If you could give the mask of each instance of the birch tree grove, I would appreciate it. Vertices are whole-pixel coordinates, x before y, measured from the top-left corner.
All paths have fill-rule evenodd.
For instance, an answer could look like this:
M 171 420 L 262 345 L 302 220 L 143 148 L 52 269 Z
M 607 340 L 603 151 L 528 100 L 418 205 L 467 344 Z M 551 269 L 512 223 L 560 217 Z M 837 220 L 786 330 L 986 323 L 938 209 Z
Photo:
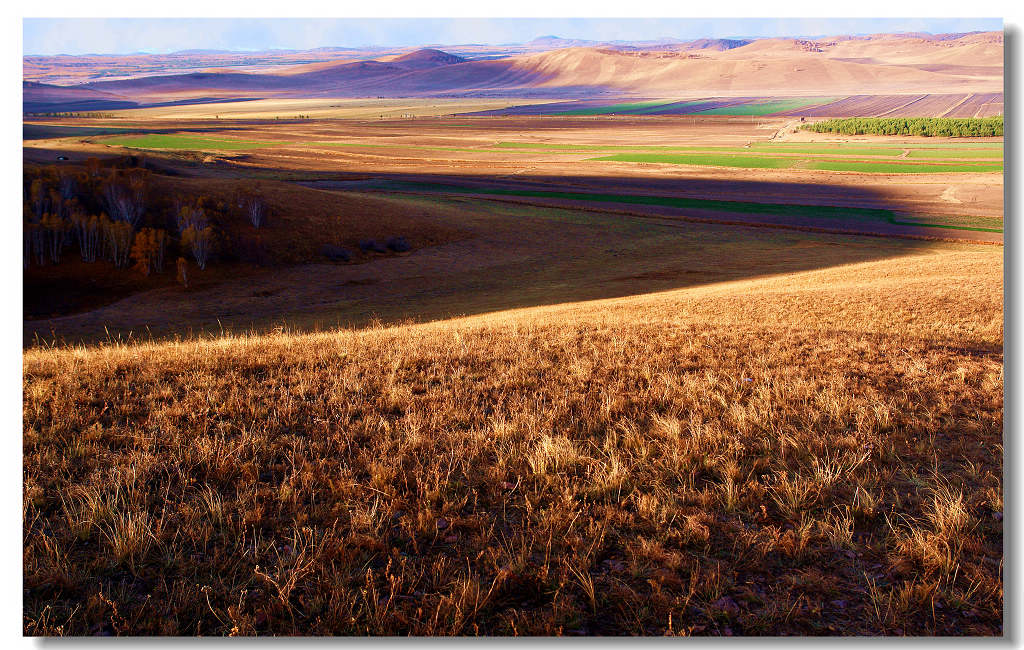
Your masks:
M 45 265 L 47 259 L 45 239 L 45 233 L 42 225 L 27 218 L 23 224 L 24 251 L 25 255 L 23 263 L 26 268 L 33 261 L 39 265 Z
M 179 233 L 183 236 L 189 228 L 201 230 L 208 226 L 208 220 L 203 208 L 189 205 L 181 205 L 178 209 L 175 215 L 176 223 Z
M 103 217 L 102 225 L 108 258 L 119 268 L 127 266 L 134 234 L 134 230 L 128 222 L 122 221 L 113 221 Z
M 147 276 L 163 272 L 168 254 L 172 272 L 178 261 L 191 256 L 200 270 L 205 270 L 214 258 L 221 242 L 213 222 L 232 210 L 232 203 L 237 200 L 244 207 L 246 216 L 257 228 L 263 225 L 269 207 L 256 184 L 246 185 L 244 191 L 221 198 L 189 193 L 172 193 L 169 197 L 158 196 L 150 184 L 149 172 L 143 168 L 102 165 L 91 159 L 84 169 L 50 167 L 30 168 L 25 175 L 23 189 L 23 264 L 25 268 L 60 263 L 67 247 L 74 246 L 84 263 L 108 260 L 118 269 L 131 268 Z M 183 283 L 188 282 L 186 266 L 177 269 Z
M 200 229 L 190 226 L 184 232 L 182 236 L 182 245 L 188 247 L 191 251 L 200 269 L 204 270 L 212 252 L 213 244 L 213 235 L 212 228 L 208 226 Z
M 50 262 L 57 264 L 60 262 L 68 231 L 70 227 L 70 223 L 56 214 L 48 213 L 43 218 L 40 224 L 44 237 L 46 254 Z
M 34 222 L 39 223 L 48 209 L 48 202 L 49 198 L 42 179 L 37 179 L 32 181 L 30 189 L 30 203 L 32 211 L 31 213 L 34 218 Z
M 80 212 L 72 215 L 72 223 L 79 246 L 83 262 L 95 262 L 98 256 L 101 241 L 100 220 L 96 215 L 89 216 Z
M 113 173 L 102 189 L 102 198 L 111 220 L 125 222 L 136 228 L 140 223 L 145 210 L 145 182 L 143 174 L 136 172 L 119 178 Z
M 164 268 L 164 261 L 166 246 L 166 231 L 162 229 L 154 229 L 152 234 L 154 245 L 154 267 L 156 271 L 162 273 Z

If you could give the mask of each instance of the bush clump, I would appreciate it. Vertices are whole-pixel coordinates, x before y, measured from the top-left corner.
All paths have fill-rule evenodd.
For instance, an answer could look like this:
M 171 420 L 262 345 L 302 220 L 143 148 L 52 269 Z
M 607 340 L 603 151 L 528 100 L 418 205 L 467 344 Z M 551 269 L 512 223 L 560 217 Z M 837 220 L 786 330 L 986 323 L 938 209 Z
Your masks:
M 387 248 L 395 252 L 406 252 L 412 249 L 411 245 L 405 237 L 392 237 L 387 240 L 386 244 Z
M 365 240 L 361 240 L 358 245 L 361 251 L 366 252 L 374 252 L 383 253 L 387 251 L 387 248 L 378 241 L 371 239 L 367 239 Z
M 330 260 L 333 261 L 347 262 L 351 260 L 351 253 L 346 249 L 330 244 L 326 244 L 321 247 L 321 254 Z

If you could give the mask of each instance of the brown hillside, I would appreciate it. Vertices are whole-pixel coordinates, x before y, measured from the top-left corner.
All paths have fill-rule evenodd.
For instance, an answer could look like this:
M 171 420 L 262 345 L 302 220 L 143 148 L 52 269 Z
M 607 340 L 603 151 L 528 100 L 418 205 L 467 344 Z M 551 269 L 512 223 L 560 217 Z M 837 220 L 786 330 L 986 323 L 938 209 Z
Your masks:
M 167 101 L 185 96 L 332 97 L 439 95 L 454 93 L 519 95 L 542 93 L 568 96 L 606 93 L 684 95 L 699 93 L 732 94 L 777 93 L 838 94 L 921 93 L 989 93 L 1002 91 L 1002 33 L 990 32 L 945 39 L 915 35 L 882 35 L 867 37 L 839 37 L 815 40 L 763 39 L 730 49 L 679 50 L 667 45 L 664 51 L 624 51 L 606 48 L 574 47 L 490 60 L 469 60 L 437 50 L 426 49 L 376 60 L 310 64 L 273 73 L 206 72 L 92 83 L 87 88 L 120 94 L 137 101 Z

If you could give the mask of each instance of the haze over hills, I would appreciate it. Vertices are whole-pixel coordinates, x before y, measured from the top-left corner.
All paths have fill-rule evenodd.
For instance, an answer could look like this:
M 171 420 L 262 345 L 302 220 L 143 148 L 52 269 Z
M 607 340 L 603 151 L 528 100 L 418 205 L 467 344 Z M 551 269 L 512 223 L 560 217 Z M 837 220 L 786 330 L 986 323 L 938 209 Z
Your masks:
M 1000 31 L 964 34 L 884 34 L 803 39 L 786 38 L 677 40 L 668 38 L 633 43 L 599 43 L 544 36 L 520 46 L 471 45 L 454 47 L 378 51 L 323 48 L 316 51 L 245 53 L 200 52 L 116 57 L 25 57 L 25 81 L 60 80 L 61 84 L 25 84 L 25 111 L 84 110 L 128 102 L 132 105 L 231 98 L 474 96 L 538 97 L 731 95 L 758 94 L 1001 93 L 1003 84 L 1003 35 Z M 98 68 L 113 63 L 120 78 L 102 79 L 109 73 Z M 70 83 L 70 79 L 89 80 L 85 83 Z

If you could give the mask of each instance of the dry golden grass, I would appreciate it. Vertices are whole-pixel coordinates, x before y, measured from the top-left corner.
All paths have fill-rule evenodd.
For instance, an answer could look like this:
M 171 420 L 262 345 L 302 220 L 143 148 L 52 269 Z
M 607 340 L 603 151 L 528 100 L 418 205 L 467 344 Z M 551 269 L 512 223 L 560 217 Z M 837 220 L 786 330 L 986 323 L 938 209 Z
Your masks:
M 93 348 L 34 349 L 24 352 L 24 632 L 42 634 L 1002 634 L 1002 248 L 963 247 L 881 261 L 614 300 L 529 309 L 424 325 L 305 335 L 278 335 Z

